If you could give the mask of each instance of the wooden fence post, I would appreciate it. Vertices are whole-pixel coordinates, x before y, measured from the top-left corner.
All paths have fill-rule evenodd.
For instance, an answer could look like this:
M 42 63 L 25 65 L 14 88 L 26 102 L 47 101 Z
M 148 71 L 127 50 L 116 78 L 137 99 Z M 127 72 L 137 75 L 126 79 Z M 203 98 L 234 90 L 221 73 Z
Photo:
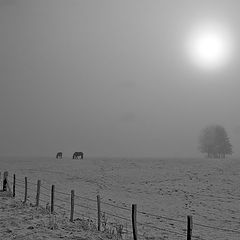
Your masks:
M 3 191 L 7 191 L 11 193 L 12 196 L 12 193 L 10 185 L 8 181 L 8 171 L 6 171 L 4 172 L 3 181 Z
M 14 173 L 13 178 L 13 197 L 15 197 L 15 193 L 16 181 L 16 175 Z
M 193 225 L 192 216 L 187 216 L 187 240 L 191 240 L 192 234 Z
M 70 217 L 70 221 L 73 222 L 74 208 L 74 190 L 71 190 L 71 206 Z
M 54 197 L 55 193 L 54 195 L 55 191 L 55 185 L 52 185 L 51 194 L 51 213 L 55 212 L 54 211 Z
M 38 180 L 37 183 L 37 188 L 36 201 L 36 205 L 38 208 L 39 204 L 40 194 L 41 180 Z
M 3 177 L 3 191 L 7 191 L 7 181 L 8 173 L 9 172 L 5 171 Z
M 133 239 L 136 240 L 137 240 L 137 206 L 136 204 L 132 204 L 132 223 L 133 235 Z
M 98 231 L 101 231 L 101 215 L 100 200 L 100 195 L 97 195 L 97 208 L 98 222 Z
M 27 177 L 25 177 L 25 190 L 24 203 L 28 202 L 27 201 Z

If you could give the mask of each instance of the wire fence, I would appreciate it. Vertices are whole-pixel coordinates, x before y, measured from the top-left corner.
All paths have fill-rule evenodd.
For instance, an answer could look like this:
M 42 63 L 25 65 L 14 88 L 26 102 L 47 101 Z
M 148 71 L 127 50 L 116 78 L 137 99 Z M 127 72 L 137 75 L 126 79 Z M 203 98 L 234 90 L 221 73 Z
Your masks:
M 15 195 L 17 192 L 19 197 L 25 201 L 29 201 L 33 203 L 39 201 L 54 214 L 56 212 L 55 207 L 60 211 L 69 212 L 73 221 L 80 218 L 77 217 L 83 217 L 93 222 L 98 226 L 98 230 L 104 231 L 108 229 L 115 230 L 115 232 L 125 239 L 133 235 L 134 240 L 137 240 L 137 237 L 147 239 L 151 238 L 155 236 L 172 239 L 185 239 L 186 235 L 188 240 L 194 239 L 203 240 L 211 240 L 202 237 L 198 234 L 193 234 L 193 229 L 197 231 L 194 232 L 200 232 L 201 229 L 210 230 L 221 233 L 232 234 L 233 238 L 240 239 L 240 230 L 208 225 L 207 223 L 199 223 L 194 221 L 194 229 L 193 226 L 193 222 L 189 222 L 188 220 L 193 218 L 182 219 L 178 219 L 163 215 L 137 210 L 132 207 L 125 207 L 106 202 L 99 198 L 94 199 L 87 196 L 71 195 L 71 193 L 64 192 L 57 190 L 49 183 L 45 181 L 40 186 L 38 191 L 38 183 L 31 182 L 25 176 L 25 180 L 23 180 L 14 176 L 14 181 L 8 179 L 9 184 L 11 185 Z M 196 193 L 196 195 L 217 199 L 223 199 L 223 196 L 217 196 L 212 194 L 208 195 Z M 223 222 L 233 223 L 237 224 L 240 229 L 240 221 L 232 220 L 223 220 Z M 231 196 L 225 199 L 240 200 L 240 198 Z M 215 219 L 211 219 L 212 223 Z M 75 218 L 73 220 L 73 214 Z M 159 224 L 163 224 L 160 227 Z

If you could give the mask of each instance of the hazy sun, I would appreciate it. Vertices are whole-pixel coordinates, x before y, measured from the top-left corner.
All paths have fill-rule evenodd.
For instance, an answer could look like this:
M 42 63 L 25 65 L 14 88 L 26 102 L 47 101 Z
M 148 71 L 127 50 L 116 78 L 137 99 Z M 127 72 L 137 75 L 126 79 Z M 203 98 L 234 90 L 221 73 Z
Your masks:
M 206 69 L 215 69 L 221 67 L 227 63 L 231 56 L 232 44 L 230 39 L 230 35 L 227 30 L 223 27 L 217 24 L 210 23 L 206 23 L 195 27 L 193 31 L 190 34 L 187 43 L 187 47 L 189 55 L 192 61 L 199 66 Z

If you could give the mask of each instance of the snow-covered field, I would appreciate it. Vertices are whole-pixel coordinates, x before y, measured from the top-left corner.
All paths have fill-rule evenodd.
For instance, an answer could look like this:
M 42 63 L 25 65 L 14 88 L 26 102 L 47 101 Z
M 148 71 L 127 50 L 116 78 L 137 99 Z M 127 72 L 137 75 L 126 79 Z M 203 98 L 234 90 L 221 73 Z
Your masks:
M 51 184 L 55 184 L 56 192 L 56 211 L 62 211 L 69 217 L 69 196 L 72 188 L 79 197 L 75 199 L 75 203 L 82 206 L 76 206 L 76 212 L 75 219 L 83 214 L 94 219 L 96 215 L 96 211 L 84 207 L 96 209 L 96 197 L 98 193 L 101 197 L 101 208 L 105 215 L 105 221 L 124 225 L 124 227 L 131 228 L 131 204 L 136 203 L 138 212 L 137 216 L 139 233 L 148 237 L 156 236 L 160 239 L 186 239 L 185 234 L 187 215 L 193 215 L 193 239 L 220 240 L 226 239 L 240 240 L 240 161 L 231 159 L 133 159 L 94 159 L 86 158 L 82 160 L 74 160 L 65 157 L 61 159 L 49 158 L 20 158 L 0 157 L 1 172 L 9 170 L 9 180 L 12 181 L 12 176 L 15 172 L 17 181 L 16 197 L 23 199 L 23 185 L 24 177 L 27 176 L 29 181 L 29 199 L 34 203 L 36 186 L 30 183 L 36 183 L 39 178 L 42 182 L 41 194 L 41 204 L 45 207 L 49 199 Z M 122 217 L 128 220 L 121 219 L 116 217 Z M 90 201 L 84 198 L 95 200 Z M 110 205 L 121 207 L 116 208 Z

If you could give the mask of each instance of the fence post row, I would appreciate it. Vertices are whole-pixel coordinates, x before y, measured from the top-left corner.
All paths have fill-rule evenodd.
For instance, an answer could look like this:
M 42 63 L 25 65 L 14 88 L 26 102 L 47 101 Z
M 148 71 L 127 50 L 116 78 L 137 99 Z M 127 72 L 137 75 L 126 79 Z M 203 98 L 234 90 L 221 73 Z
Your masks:
M 37 188 L 36 201 L 36 205 L 38 208 L 39 204 L 40 194 L 41 180 L 38 180 L 37 183 Z
M 133 240 L 137 240 L 138 239 L 137 230 L 137 204 L 132 204 L 132 222 L 133 236 Z M 187 240 L 191 240 L 192 238 L 193 222 L 192 216 L 188 214 L 187 219 Z M 97 227 L 98 231 L 101 231 L 101 208 L 100 195 L 97 195 L 97 218 L 98 222 L 97 223 Z M 74 190 L 71 190 L 71 204 L 70 221 L 73 222 L 74 216 L 74 201 L 75 195 Z M 54 214 L 54 210 L 55 190 L 55 185 L 52 185 L 51 192 L 51 205 L 50 212 Z M 7 170 L 3 176 L 3 191 L 7 191 L 7 188 L 11 189 L 10 188 L 10 187 L 7 180 L 8 174 Z M 38 180 L 37 183 L 36 204 L 36 206 L 39 206 L 40 195 L 41 181 L 42 180 Z M 25 177 L 25 188 L 24 203 L 28 202 L 27 201 L 27 194 L 28 186 L 27 188 L 28 182 L 27 177 Z M 13 191 L 12 196 L 15 197 L 16 180 L 16 176 L 14 173 L 13 178 Z M 1 174 L 0 172 L 0 176 L 1 178 Z
M 98 223 L 98 231 L 101 231 L 101 215 L 100 200 L 100 195 L 97 195 L 97 209 Z
M 55 195 L 54 197 L 55 193 L 54 195 L 55 191 L 55 185 L 52 185 L 51 192 L 51 213 L 55 212 L 54 211 L 54 201 Z
M 193 225 L 192 216 L 187 216 L 187 240 L 191 240 L 192 234 Z
M 74 208 L 74 190 L 71 190 L 71 206 L 70 217 L 70 221 L 73 222 Z
M 137 240 L 137 206 L 136 204 L 132 204 L 132 223 L 133 235 L 133 239 L 136 240 Z

